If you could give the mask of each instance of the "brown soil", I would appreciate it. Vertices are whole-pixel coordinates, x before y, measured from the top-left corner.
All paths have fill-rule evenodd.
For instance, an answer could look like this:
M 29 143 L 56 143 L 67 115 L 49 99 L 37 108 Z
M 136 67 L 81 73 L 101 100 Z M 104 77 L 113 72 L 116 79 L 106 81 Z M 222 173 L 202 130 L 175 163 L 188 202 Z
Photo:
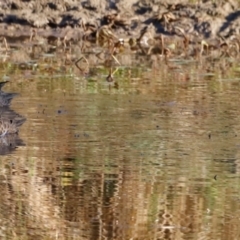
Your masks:
M 197 1 L 194 4 L 189 1 L 180 0 L 177 4 L 175 0 L 123 0 L 119 1 L 103 0 L 73 1 L 75 0 L 57 0 L 53 1 L 41 0 L 37 1 L 33 0 L 9 0 L 0 2 L 0 23 L 2 35 L 6 35 L 18 29 L 14 35 L 18 36 L 28 34 L 30 28 L 46 29 L 45 35 L 65 36 L 64 28 L 68 27 L 72 28 L 76 28 L 80 31 L 86 31 L 87 27 L 95 30 L 102 25 L 112 23 L 114 29 L 119 31 L 120 34 L 131 35 L 138 35 L 141 28 L 146 25 L 152 23 L 156 29 L 156 33 L 174 34 L 176 26 L 182 28 L 186 33 L 200 36 L 201 37 L 215 37 L 218 35 L 228 37 L 234 34 L 239 34 L 239 22 L 238 17 L 240 14 L 238 0 L 227 0 L 217 1 L 207 0 Z M 53 29 L 58 29 L 61 33 L 55 34 L 51 33 Z
M 173 0 L 89 0 L 85 1 L 67 0 L 56 0 L 52 1 L 42 0 L 37 1 L 33 0 L 9 0 L 0 2 L 0 31 L 2 39 L 2 48 L 8 49 L 12 47 L 40 45 L 44 52 L 51 52 L 59 46 L 66 48 L 75 43 L 80 46 L 80 52 L 83 52 L 86 47 L 82 42 L 98 42 L 100 46 L 108 46 L 113 55 L 120 49 L 119 44 L 120 37 L 129 43 L 131 50 L 135 50 L 140 47 L 142 52 L 148 55 L 157 52 L 167 57 L 174 52 L 174 54 L 181 54 L 184 52 L 188 55 L 208 54 L 212 49 L 221 49 L 220 55 L 225 54 L 238 54 L 240 46 L 239 30 L 240 22 L 238 17 L 240 14 L 238 0 L 224 0 L 214 1 L 210 0 L 189 1 L 181 0 L 177 3 Z M 170 39 L 178 39 L 180 43 L 174 42 L 174 45 Z M 102 36 L 98 34 L 103 28 Z M 189 50 L 189 45 L 195 46 Z M 104 35 L 107 30 L 107 37 Z M 101 37 L 103 42 L 99 42 Z M 107 26 L 106 29 L 101 26 Z

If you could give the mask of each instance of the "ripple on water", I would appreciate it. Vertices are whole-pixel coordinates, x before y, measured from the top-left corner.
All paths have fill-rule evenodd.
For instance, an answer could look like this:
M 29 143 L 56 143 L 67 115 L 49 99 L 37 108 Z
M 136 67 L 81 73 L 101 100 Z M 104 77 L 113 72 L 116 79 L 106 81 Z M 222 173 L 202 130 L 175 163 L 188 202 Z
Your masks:
M 72 78 L 62 81 L 58 79 L 43 80 L 37 85 L 37 80 L 21 86 L 11 85 L 13 91 L 19 92 L 20 96 L 13 101 L 12 108 L 27 119 L 21 128 L 18 137 L 24 144 L 11 139 L 1 139 L 0 144 L 7 146 L 2 154 L 12 154 L 2 156 L 1 185 L 1 197 L 0 206 L 3 222 L 2 236 L 25 236 L 30 235 L 35 237 L 46 236 L 50 239 L 82 238 L 91 239 L 105 238 L 112 239 L 175 239 L 179 234 L 185 239 L 196 239 L 201 235 L 205 239 L 215 239 L 221 236 L 237 236 L 238 212 L 240 202 L 237 196 L 239 192 L 239 179 L 238 160 L 240 139 L 239 135 L 240 125 L 238 100 L 240 91 L 238 85 L 233 86 L 231 82 L 210 80 L 191 71 L 187 80 L 182 78 L 185 72 L 168 72 L 168 77 L 163 77 L 162 73 L 156 72 L 149 79 L 152 69 L 142 73 L 145 77 L 133 80 L 126 77 L 117 79 L 119 89 L 107 86 L 104 77 L 90 81 L 86 78 L 77 83 Z M 13 147 L 19 145 L 12 152 L 10 141 Z

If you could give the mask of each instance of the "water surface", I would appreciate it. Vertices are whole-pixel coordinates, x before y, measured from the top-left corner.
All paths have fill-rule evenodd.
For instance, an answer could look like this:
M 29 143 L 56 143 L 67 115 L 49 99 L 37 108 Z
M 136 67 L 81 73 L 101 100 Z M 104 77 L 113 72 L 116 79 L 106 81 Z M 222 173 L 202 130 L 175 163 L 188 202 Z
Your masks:
M 65 76 L 37 75 L 28 77 L 28 72 L 19 72 L 3 90 L 19 92 L 20 96 L 13 101 L 11 108 L 28 119 L 19 131 L 19 137 L 24 143 L 9 154 L 2 156 L 0 161 L 1 193 L 0 198 L 1 239 L 174 239 L 239 239 L 240 179 L 239 163 L 240 135 L 240 112 L 239 108 L 240 90 L 239 80 L 232 73 L 226 76 L 216 73 L 213 77 L 193 66 L 188 66 L 175 70 L 142 67 L 138 69 L 122 68 L 115 77 L 115 83 L 106 82 L 107 72 L 100 69 L 92 76 Z M 6 78 L 3 72 L 2 79 Z

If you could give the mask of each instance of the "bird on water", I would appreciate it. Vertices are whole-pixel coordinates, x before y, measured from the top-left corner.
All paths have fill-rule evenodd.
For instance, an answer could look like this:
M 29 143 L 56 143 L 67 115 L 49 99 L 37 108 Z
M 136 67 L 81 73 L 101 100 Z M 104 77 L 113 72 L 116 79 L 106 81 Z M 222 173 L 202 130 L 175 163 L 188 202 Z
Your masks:
M 2 107 L 9 106 L 11 103 L 12 99 L 18 95 L 18 93 L 10 93 L 4 92 L 2 91 L 2 87 L 7 83 L 9 82 L 7 81 L 3 82 L 0 82 L 0 107 Z
M 9 107 L 4 107 L 0 108 L 0 137 L 3 137 L 8 134 L 17 134 L 20 128 L 26 120 L 26 118 L 21 115 L 17 113 L 13 110 L 9 109 Z

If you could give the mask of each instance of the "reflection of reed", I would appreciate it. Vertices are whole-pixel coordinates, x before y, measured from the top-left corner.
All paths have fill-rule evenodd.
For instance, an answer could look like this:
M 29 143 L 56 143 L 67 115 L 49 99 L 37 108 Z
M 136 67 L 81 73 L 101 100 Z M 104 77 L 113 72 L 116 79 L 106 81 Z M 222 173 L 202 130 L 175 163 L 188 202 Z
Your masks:
M 0 202 L 7 202 L 6 207 L 1 207 L 2 211 L 7 210 L 7 217 L 11 214 L 12 218 L 2 217 L 1 221 L 11 220 L 12 227 L 19 239 L 22 232 L 28 233 L 31 239 L 40 239 L 42 235 L 47 239 L 173 239 L 177 240 L 188 239 L 216 239 L 209 235 L 215 232 L 225 233 L 227 237 L 221 239 L 234 239 L 238 234 L 239 212 L 233 213 L 234 209 L 239 207 L 237 196 L 237 189 L 224 183 L 227 179 L 222 171 L 217 181 L 213 179 L 215 171 L 226 167 L 226 161 L 222 167 L 207 159 L 215 157 L 219 144 L 229 157 L 230 152 L 238 151 L 232 141 L 222 141 L 214 135 L 210 142 L 204 134 L 210 126 L 213 132 L 225 129 L 226 124 L 239 131 L 239 115 L 231 115 L 238 109 L 238 101 L 221 102 L 233 86 L 229 82 L 220 97 L 210 88 L 210 97 L 200 80 L 195 82 L 202 86 L 191 91 L 182 84 L 172 87 L 172 81 L 167 82 L 165 76 L 162 89 L 156 84 L 136 84 L 140 94 L 133 105 L 125 96 L 126 107 L 119 96 L 98 96 L 89 101 L 89 95 L 81 97 L 81 104 L 75 104 L 72 100 L 64 102 L 64 109 L 72 110 L 75 114 L 62 114 L 63 110 L 55 111 L 65 99 L 58 91 L 49 91 L 49 95 L 41 99 L 42 106 L 36 107 L 38 100 L 32 101 L 37 92 L 32 90 L 27 100 L 31 104 L 26 105 L 31 111 L 32 126 L 26 134 L 34 136 L 31 145 L 20 154 L 14 166 L 15 173 L 7 175 L 7 184 L 2 180 L 2 198 Z M 149 125 L 153 119 L 149 116 L 149 112 L 161 118 L 156 120 L 160 127 L 155 131 L 150 130 Z M 61 83 L 54 79 L 51 84 L 55 82 L 53 89 L 59 89 Z M 216 124 L 220 113 L 226 121 Z M 239 183 L 237 179 L 231 177 L 230 184 Z M 156 94 L 150 101 L 145 101 L 152 93 Z M 85 137 L 81 131 L 86 131 L 91 137 Z M 177 100 L 175 104 L 169 103 L 169 99 Z M 143 73 L 147 80 L 151 73 Z M 29 169 L 29 173 L 24 173 L 21 169 Z M 141 154 L 136 147 L 141 145 Z M 236 90 L 235 99 L 239 97 Z M 80 133 L 78 137 L 73 133 Z M 235 166 L 231 162 L 231 169 Z M 30 82 L 35 86 L 36 82 Z M 236 117 L 230 120 L 230 116 Z M 144 140 L 146 145 L 141 144 Z M 200 129 L 202 133 L 197 133 Z M 35 132 L 30 131 L 34 128 Z M 210 168 L 214 171 L 213 175 Z

